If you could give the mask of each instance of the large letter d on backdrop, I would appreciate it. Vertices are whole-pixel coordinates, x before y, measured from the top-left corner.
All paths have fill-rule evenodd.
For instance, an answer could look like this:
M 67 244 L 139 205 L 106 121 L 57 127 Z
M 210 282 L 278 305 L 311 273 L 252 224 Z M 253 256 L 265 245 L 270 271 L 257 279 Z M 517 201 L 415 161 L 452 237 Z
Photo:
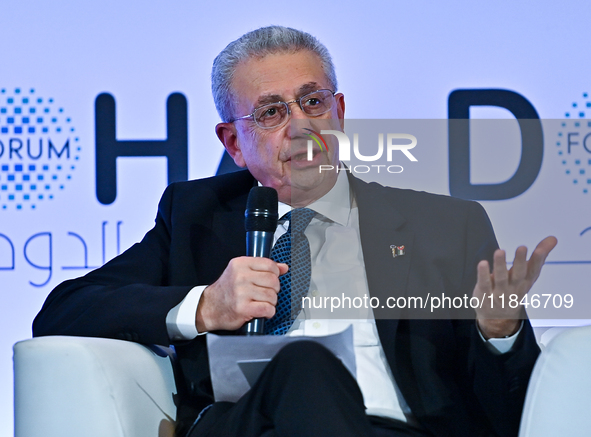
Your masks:
M 540 171 L 543 155 L 543 136 L 541 123 L 535 109 L 528 100 L 521 95 L 513 91 L 498 89 L 468 89 L 451 91 L 448 99 L 449 155 L 449 178 L 450 194 L 457 197 L 474 200 L 499 200 L 513 198 L 523 193 L 532 185 Z M 470 130 L 469 110 L 470 106 L 495 106 L 507 109 L 515 116 L 518 121 L 521 133 L 521 157 L 519 165 L 513 176 L 507 181 L 496 184 L 470 184 Z

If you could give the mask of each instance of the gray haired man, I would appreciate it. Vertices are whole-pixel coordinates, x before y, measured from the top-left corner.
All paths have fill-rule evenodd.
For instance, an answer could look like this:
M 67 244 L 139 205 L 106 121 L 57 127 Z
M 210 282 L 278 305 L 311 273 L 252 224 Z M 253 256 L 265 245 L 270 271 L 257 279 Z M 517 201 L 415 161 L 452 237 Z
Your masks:
M 529 323 L 518 310 L 481 308 L 472 320 L 349 319 L 354 329 L 357 378 L 353 378 L 338 359 L 324 348 L 307 341 L 297 342 L 279 351 L 252 388 L 237 403 L 213 402 L 205 333 L 234 331 L 253 318 L 274 319 L 281 280 L 289 265 L 271 259 L 244 257 L 243 213 L 249 189 L 258 184 L 278 190 L 280 211 L 303 208 L 311 212 L 305 234 L 309 242 L 312 292 L 333 294 L 353 287 L 370 296 L 411 295 L 427 290 L 452 296 L 516 294 L 522 297 L 531 287 L 556 240 L 551 236 L 541 242 L 527 261 L 525 247 L 518 248 L 512 268 L 507 270 L 504 251 L 499 249 L 487 215 L 478 203 L 365 183 L 344 172 L 318 172 L 319 165 L 339 166 L 337 145 L 329 142 L 324 150 L 315 150 L 311 159 L 298 145 L 302 135 L 292 129 L 289 120 L 311 127 L 321 123 L 339 131 L 344 129 L 345 99 L 338 91 L 333 64 L 327 49 L 308 33 L 274 25 L 250 32 L 228 45 L 213 62 L 212 89 L 221 121 L 216 127 L 217 135 L 236 164 L 248 171 L 170 185 L 160 203 L 155 227 L 137 245 L 85 277 L 63 283 L 53 291 L 34 323 L 34 335 L 66 334 L 125 338 L 145 343 L 175 343 L 182 376 L 177 434 L 195 436 L 516 436 L 529 375 L 539 351 Z M 343 321 L 307 319 L 303 311 L 285 335 L 314 335 L 315 329 L 327 333 L 343 330 Z M 408 242 L 406 254 L 393 264 L 389 246 L 391 241 Z M 350 271 L 345 278 L 337 274 L 345 251 Z M 276 240 L 290 230 L 288 217 L 277 226 Z

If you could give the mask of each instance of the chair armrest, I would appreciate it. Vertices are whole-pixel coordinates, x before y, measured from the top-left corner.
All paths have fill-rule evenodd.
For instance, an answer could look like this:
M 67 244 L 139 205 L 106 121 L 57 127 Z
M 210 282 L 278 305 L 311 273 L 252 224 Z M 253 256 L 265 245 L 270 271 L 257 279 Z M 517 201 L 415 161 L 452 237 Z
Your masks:
M 14 345 L 15 437 L 136 437 L 160 437 L 173 435 L 176 410 L 174 400 L 176 389 L 171 357 L 165 354 L 157 354 L 145 346 L 127 341 L 98 338 L 50 336 L 22 341 Z
M 528 386 L 519 435 L 521 437 L 553 437 L 557 436 L 582 437 L 591 435 L 591 419 L 589 408 L 591 404 L 591 375 L 589 371 L 591 360 L 591 326 L 564 330 L 549 342 L 543 350 L 536 363 Z

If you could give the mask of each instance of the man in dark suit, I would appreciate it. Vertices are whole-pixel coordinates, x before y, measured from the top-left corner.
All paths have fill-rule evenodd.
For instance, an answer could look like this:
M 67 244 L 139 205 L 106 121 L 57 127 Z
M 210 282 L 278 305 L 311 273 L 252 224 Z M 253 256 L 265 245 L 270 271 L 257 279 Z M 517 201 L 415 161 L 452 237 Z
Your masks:
M 34 323 L 34 334 L 100 336 L 161 344 L 175 343 L 182 372 L 178 433 L 196 436 L 348 435 L 431 436 L 516 435 L 528 378 L 539 351 L 529 323 L 521 321 L 521 309 L 481 308 L 474 319 L 411 319 L 402 311 L 373 313 L 366 325 L 352 320 L 357 336 L 367 342 L 356 348 L 359 377 L 355 381 L 336 358 L 322 348 L 303 341 L 281 351 L 265 370 L 253 388 L 237 403 L 213 403 L 204 332 L 236 330 L 252 318 L 273 318 L 280 290 L 279 277 L 287 272 L 289 266 L 268 259 L 245 257 L 243 222 L 247 193 L 257 183 L 277 189 L 280 202 L 295 208 L 309 207 L 316 211 L 308 230 L 312 256 L 312 284 L 320 284 L 327 269 L 319 254 L 338 251 L 343 239 L 358 247 L 350 283 L 385 301 L 390 296 L 423 296 L 428 293 L 456 296 L 525 295 L 533 283 L 555 241 L 552 236 L 541 242 L 528 262 L 525 247 L 518 248 L 512 269 L 507 271 L 504 252 L 499 250 L 485 211 L 473 202 L 367 184 L 342 172 L 318 172 L 319 165 L 339 166 L 337 145 L 329 142 L 325 150 L 315 150 L 311 161 L 304 152 L 303 135 L 288 124 L 290 118 L 316 129 L 320 126 L 343 130 L 344 96 L 336 91 L 336 79 L 328 51 L 310 35 L 279 26 L 255 30 L 229 45 L 214 62 L 213 92 L 222 120 L 215 131 L 235 162 L 249 171 L 169 186 L 160 202 L 156 224 L 140 243 L 85 277 L 63 283 L 52 292 Z M 405 245 L 405 255 L 393 259 L 390 245 Z M 290 329 L 306 332 L 308 319 Z

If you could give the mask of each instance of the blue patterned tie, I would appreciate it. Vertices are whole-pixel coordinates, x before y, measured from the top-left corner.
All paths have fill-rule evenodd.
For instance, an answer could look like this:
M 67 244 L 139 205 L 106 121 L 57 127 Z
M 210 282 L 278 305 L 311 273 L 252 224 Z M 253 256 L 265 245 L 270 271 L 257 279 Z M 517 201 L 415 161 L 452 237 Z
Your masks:
M 306 208 L 298 208 L 287 213 L 283 218 L 290 221 L 287 232 L 278 239 L 271 252 L 271 259 L 277 262 L 288 264 L 290 268 L 288 272 L 280 277 L 280 291 L 276 308 L 276 313 L 274 317 L 266 321 L 264 326 L 265 334 L 274 335 L 284 335 L 290 328 L 301 309 L 302 298 L 308 293 L 311 273 L 310 251 L 309 244 L 304 232 L 315 214 L 313 210 Z

